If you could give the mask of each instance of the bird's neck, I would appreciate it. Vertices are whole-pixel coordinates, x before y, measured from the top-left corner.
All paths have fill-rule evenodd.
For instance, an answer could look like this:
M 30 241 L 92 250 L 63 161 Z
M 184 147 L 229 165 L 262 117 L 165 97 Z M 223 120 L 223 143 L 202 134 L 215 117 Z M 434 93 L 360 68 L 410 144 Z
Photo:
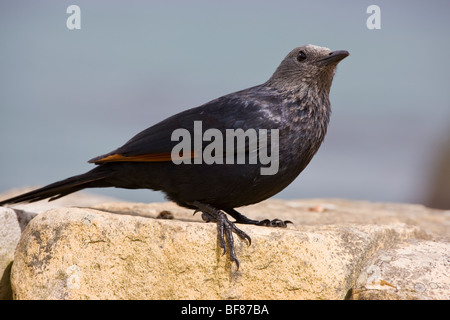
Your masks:
M 307 113 L 311 116 L 315 117 L 317 121 L 325 121 L 328 125 L 328 120 L 331 112 L 329 96 L 329 88 L 325 88 L 316 86 L 304 85 L 298 85 L 288 88 L 276 88 L 277 92 L 283 97 L 283 100 L 303 114 Z
M 296 90 L 292 90 L 288 93 L 283 93 L 287 108 L 286 112 L 291 114 L 291 119 L 294 119 L 291 130 L 298 131 L 299 136 L 305 149 L 310 149 L 311 157 L 315 153 L 322 142 L 327 132 L 331 111 L 329 96 L 329 91 L 325 90 L 314 90 L 310 87 L 306 86 L 299 86 Z

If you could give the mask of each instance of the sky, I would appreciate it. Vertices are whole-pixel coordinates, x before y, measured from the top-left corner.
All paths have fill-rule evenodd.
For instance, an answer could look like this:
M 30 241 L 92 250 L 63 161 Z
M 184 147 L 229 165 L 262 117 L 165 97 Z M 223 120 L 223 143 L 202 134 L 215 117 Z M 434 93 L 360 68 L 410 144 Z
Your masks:
M 18 187 L 43 185 L 89 170 L 94 166 L 86 160 L 116 149 L 140 131 L 176 113 L 202 104 L 220 96 L 265 82 L 288 52 L 299 45 L 314 44 L 336 50 L 348 50 L 351 55 L 339 64 L 331 90 L 332 118 L 325 142 L 310 164 L 294 182 L 275 197 L 285 199 L 320 198 L 343 198 L 382 202 L 424 203 L 429 195 L 439 156 L 450 142 L 450 117 L 449 62 L 450 2 L 446 1 L 215 1 L 17 1 L 0 1 L 0 147 L 0 193 Z M 97 193 L 131 201 L 148 202 L 165 200 L 161 193 L 147 190 L 123 190 L 111 188 L 91 190 Z M 80 7 L 80 29 L 69 30 L 66 23 L 71 14 L 65 11 L 71 4 Z M 366 24 L 371 15 L 366 9 L 372 4 L 380 8 L 380 29 L 369 29 Z

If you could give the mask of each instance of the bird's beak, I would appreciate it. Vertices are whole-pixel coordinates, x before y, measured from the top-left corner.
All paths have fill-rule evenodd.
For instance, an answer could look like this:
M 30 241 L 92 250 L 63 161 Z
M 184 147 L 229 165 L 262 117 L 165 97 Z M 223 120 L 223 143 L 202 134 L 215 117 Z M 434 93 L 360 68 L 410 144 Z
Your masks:
M 326 56 L 318 60 L 318 61 L 323 62 L 326 64 L 336 64 L 348 56 L 349 56 L 349 52 L 345 50 L 338 50 L 330 53 Z

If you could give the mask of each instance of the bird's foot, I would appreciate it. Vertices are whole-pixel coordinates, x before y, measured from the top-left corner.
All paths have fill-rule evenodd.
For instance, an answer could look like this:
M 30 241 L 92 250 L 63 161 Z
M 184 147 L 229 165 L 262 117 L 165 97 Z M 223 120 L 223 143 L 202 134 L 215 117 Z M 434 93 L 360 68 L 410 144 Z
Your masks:
M 262 226 L 275 227 L 279 227 L 286 228 L 289 223 L 293 224 L 293 222 L 289 220 L 274 219 L 272 220 L 267 219 L 261 220 L 262 221 L 250 219 L 233 209 L 229 209 L 224 211 L 226 212 L 236 219 L 235 223 L 250 224 Z
M 239 261 L 236 255 L 234 245 L 233 232 L 238 235 L 241 240 L 247 240 L 249 245 L 251 244 L 251 238 L 244 232 L 235 226 L 234 223 L 229 221 L 225 213 L 207 204 L 204 204 L 196 201 L 191 204 L 199 209 L 202 213 L 202 219 L 207 222 L 213 222 L 217 223 L 218 233 L 218 238 L 220 246 L 223 250 L 224 255 L 227 251 L 227 246 L 229 250 L 229 255 L 230 261 L 235 262 L 239 270 Z
M 265 220 L 258 221 L 254 224 L 256 225 L 272 227 L 279 227 L 286 228 L 289 223 L 293 224 L 294 223 L 289 220 L 285 220 L 275 219 L 271 220 L 267 219 L 263 219 Z

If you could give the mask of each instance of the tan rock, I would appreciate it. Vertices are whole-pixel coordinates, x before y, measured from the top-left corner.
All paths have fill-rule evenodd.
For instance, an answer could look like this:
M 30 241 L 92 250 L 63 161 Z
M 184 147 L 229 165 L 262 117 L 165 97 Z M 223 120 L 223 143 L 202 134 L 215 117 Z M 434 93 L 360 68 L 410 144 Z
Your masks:
M 106 197 L 83 192 L 80 192 L 51 202 L 41 201 L 36 203 L 15 205 L 14 208 L 0 207 L 0 300 L 9 299 L 12 297 L 10 278 L 10 272 L 15 249 L 22 232 L 30 220 L 38 213 L 54 208 L 72 206 L 72 205 L 87 206 L 107 201 L 113 201 L 113 198 Z M 34 188 L 22 188 L 20 189 L 12 190 L 0 195 L 0 199 L 5 199 L 30 190 Z
M 0 207 L 0 300 L 11 299 L 12 295 L 10 281 L 10 272 L 16 246 L 20 238 L 22 232 L 28 223 L 35 215 L 19 210 L 15 210 L 8 208 Z
M 39 215 L 30 222 L 19 241 L 12 270 L 13 291 L 15 299 L 334 299 L 353 298 L 352 293 L 359 292 L 365 284 L 363 274 L 370 265 L 376 265 L 377 254 L 384 252 L 395 254 L 394 250 L 411 245 L 410 238 L 425 243 L 439 240 L 443 245 L 426 247 L 435 254 L 444 250 L 449 232 L 449 213 L 414 205 L 380 204 L 353 201 L 313 199 L 300 201 L 270 200 L 239 210 L 251 218 L 278 218 L 291 220 L 296 224 L 285 229 L 240 225 L 253 239 L 250 247 L 235 238 L 236 251 L 241 263 L 239 270 L 223 255 L 217 244 L 216 224 L 202 222 L 199 215 L 192 216 L 193 211 L 181 208 L 171 203 L 156 204 L 112 203 L 100 205 L 95 208 L 65 208 L 53 209 Z M 175 217 L 171 220 L 155 219 L 161 211 L 168 211 Z M 442 276 L 442 268 L 426 280 L 430 283 Z M 444 289 L 435 298 L 450 297 L 448 288 Z M 397 281 L 387 277 L 380 279 L 390 283 Z M 386 292 L 398 299 L 407 297 Z M 364 298 L 355 294 L 354 298 Z
M 446 300 L 450 298 L 450 242 L 444 242 L 426 241 L 414 239 L 401 244 L 401 246 L 384 250 L 377 252 L 373 258 L 365 264 L 359 277 L 353 293 L 353 299 L 418 299 L 422 300 L 427 299 L 439 299 Z

